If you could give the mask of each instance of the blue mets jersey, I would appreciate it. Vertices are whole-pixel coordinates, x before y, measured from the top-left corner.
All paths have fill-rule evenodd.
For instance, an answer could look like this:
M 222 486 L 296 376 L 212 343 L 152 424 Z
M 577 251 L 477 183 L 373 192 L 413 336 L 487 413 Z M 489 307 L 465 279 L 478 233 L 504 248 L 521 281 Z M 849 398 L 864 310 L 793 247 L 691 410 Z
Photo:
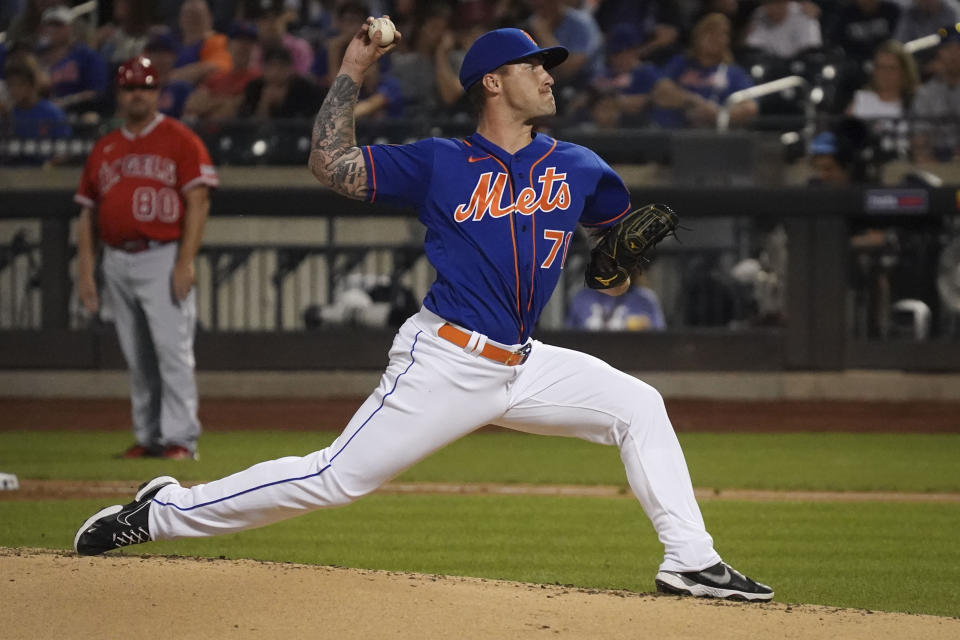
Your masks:
M 89 90 L 95 91 L 98 95 L 98 99 L 106 93 L 109 83 L 107 65 L 103 58 L 96 52 L 84 45 L 78 43 L 65 56 L 50 66 L 49 75 L 52 97 L 57 98 Z
M 507 345 L 527 341 L 561 274 L 573 232 L 578 223 L 599 229 L 613 224 L 630 210 L 629 193 L 619 176 L 591 150 L 537 133 L 530 144 L 512 155 L 475 133 L 463 140 L 432 138 L 405 145 L 373 145 L 362 148 L 367 171 L 369 201 L 415 207 L 426 230 L 425 253 L 438 275 L 427 294 L 423 305 L 445 319 Z

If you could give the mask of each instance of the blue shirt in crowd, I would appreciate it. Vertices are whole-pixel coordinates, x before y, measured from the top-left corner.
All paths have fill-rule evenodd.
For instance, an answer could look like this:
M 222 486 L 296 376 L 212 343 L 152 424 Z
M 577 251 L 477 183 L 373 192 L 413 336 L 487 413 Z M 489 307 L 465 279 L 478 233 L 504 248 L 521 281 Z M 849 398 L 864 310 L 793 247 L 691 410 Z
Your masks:
M 607 68 L 594 83 L 598 89 L 615 90 L 624 95 L 645 95 L 651 93 L 658 80 L 662 77 L 659 69 L 653 64 L 645 63 L 638 66 L 629 73 L 618 74 Z
M 57 98 L 89 90 L 95 91 L 100 97 L 106 93 L 108 86 L 108 79 L 107 64 L 100 55 L 85 45 L 77 44 L 65 56 L 50 67 L 51 95 Z
M 66 120 L 64 111 L 49 101 L 40 99 L 31 108 L 25 109 L 16 107 L 12 110 L 13 136 L 20 138 L 64 138 L 70 136 L 71 130 Z
M 587 60 L 580 74 L 586 78 L 594 77 L 600 70 L 603 58 L 602 51 L 604 43 L 604 37 L 594 19 L 589 13 L 575 9 L 568 9 L 553 33 L 558 42 L 572 53 L 578 53 L 587 55 Z
M 753 86 L 753 81 L 745 70 L 734 64 L 723 64 L 705 67 L 686 54 L 678 54 L 671 59 L 663 69 L 662 77 L 670 79 L 681 88 L 696 94 L 714 103 L 721 104 L 734 92 Z M 664 128 L 681 128 L 689 125 L 683 109 L 674 109 L 654 108 L 651 113 L 651 121 Z
M 160 90 L 160 94 L 158 98 L 158 110 L 165 115 L 178 119 L 182 117 L 186 102 L 193 89 L 193 85 L 182 81 L 176 81 L 163 86 Z
M 565 322 L 567 328 L 595 331 L 613 330 L 620 331 L 663 330 L 666 326 L 660 302 L 653 290 L 640 286 L 635 286 L 621 296 L 613 297 L 588 288 L 583 289 L 574 296 L 569 305 Z

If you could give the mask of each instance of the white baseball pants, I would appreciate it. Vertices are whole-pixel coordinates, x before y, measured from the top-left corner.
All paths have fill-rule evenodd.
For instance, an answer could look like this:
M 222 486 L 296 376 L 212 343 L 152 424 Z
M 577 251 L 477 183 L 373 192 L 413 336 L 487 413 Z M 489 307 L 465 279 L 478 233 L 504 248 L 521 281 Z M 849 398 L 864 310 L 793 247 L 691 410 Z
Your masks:
M 664 570 L 700 570 L 719 561 L 695 499 L 685 460 L 659 393 L 650 386 L 586 354 L 535 342 L 525 364 L 511 367 L 488 360 L 436 336 L 444 320 L 424 308 L 401 327 L 392 345 L 389 364 L 377 388 L 365 401 L 339 437 L 329 447 L 303 457 L 289 457 L 262 463 L 217 481 L 188 488 L 170 485 L 159 490 L 150 509 L 150 534 L 156 540 L 218 535 L 261 526 L 320 508 L 345 505 L 369 493 L 434 451 L 488 423 L 537 434 L 569 436 L 619 447 L 630 486 L 652 522 L 665 549 Z M 520 346 L 498 345 L 513 350 Z

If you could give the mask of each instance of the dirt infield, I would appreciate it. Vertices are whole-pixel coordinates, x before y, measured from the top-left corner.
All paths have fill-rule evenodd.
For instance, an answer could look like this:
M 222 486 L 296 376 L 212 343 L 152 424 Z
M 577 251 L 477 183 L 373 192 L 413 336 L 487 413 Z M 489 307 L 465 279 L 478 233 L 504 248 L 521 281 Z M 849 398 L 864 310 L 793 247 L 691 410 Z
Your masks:
M 344 640 L 378 638 L 412 639 L 623 638 L 649 637 L 663 640 L 709 636 L 713 640 L 766 638 L 872 640 L 915 638 L 945 640 L 960 637 L 960 620 L 944 618 L 780 603 L 758 604 L 720 603 L 646 594 L 591 590 L 480 579 L 272 563 L 141 556 L 81 558 L 72 554 L 0 548 L 0 628 L 7 639 L 132 637 L 139 638 L 339 638 Z
M 376 492 L 390 494 L 563 496 L 636 499 L 625 486 L 603 485 L 548 485 L 477 483 L 440 483 L 424 482 L 412 483 L 392 482 L 384 485 Z M 713 500 L 851 502 L 901 502 L 960 503 L 960 493 L 785 491 L 735 489 L 722 491 L 708 488 L 696 488 L 695 492 L 698 502 Z M 125 502 L 138 490 L 135 482 L 115 481 L 43 480 L 21 479 L 18 491 L 0 491 L 0 501 L 21 501 L 104 498 L 117 502 Z M 188 487 L 199 483 L 183 483 Z
M 760 401 L 668 400 L 667 408 L 676 431 L 749 432 L 822 432 L 827 431 L 866 432 L 960 433 L 960 403 L 942 402 Z M 363 398 L 293 399 L 246 399 L 202 398 L 200 408 L 201 420 L 206 430 L 288 429 L 293 430 L 341 430 L 360 406 Z M 129 403 L 123 399 L 34 399 L 0 398 L 0 430 L 62 430 L 66 429 L 121 430 L 130 428 Z

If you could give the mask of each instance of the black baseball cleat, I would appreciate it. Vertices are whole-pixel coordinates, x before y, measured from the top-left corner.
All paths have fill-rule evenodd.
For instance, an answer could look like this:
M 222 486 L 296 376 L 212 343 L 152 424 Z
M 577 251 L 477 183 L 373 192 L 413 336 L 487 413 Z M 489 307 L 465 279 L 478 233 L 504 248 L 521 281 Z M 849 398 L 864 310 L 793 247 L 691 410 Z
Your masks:
M 124 506 L 116 505 L 104 508 L 86 520 L 76 533 L 74 541 L 74 548 L 77 553 L 85 556 L 98 555 L 110 550 L 126 546 L 150 541 L 149 526 L 149 507 L 153 498 L 162 487 L 171 484 L 180 484 L 177 480 L 169 476 L 161 476 L 144 483 L 140 487 L 133 501 Z
M 659 571 L 655 578 L 657 590 L 662 593 L 745 601 L 770 601 L 773 597 L 775 592 L 768 586 L 757 582 L 743 575 L 725 563 L 721 562 L 702 570 L 690 572 Z

